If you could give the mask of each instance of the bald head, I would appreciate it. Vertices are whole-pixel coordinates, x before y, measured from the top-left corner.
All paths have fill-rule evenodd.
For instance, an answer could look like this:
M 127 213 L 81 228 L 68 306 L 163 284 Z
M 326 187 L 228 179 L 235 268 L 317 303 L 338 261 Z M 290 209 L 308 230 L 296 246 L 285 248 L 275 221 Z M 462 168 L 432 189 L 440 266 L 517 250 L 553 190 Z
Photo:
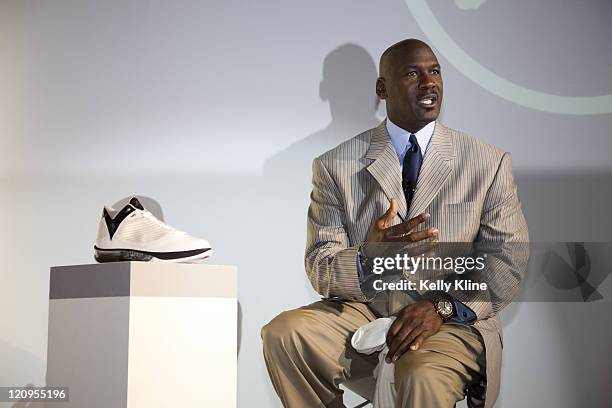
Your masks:
M 380 75 L 376 83 L 376 93 L 386 104 L 387 117 L 395 124 L 413 133 L 419 130 L 432 121 L 436 120 L 439 114 L 443 93 L 443 86 L 440 65 L 435 55 L 429 46 L 422 41 L 415 39 L 407 39 L 390 46 L 381 56 L 379 65 Z
M 418 51 L 423 51 L 428 52 L 435 56 L 435 55 L 428 44 L 418 39 L 406 39 L 392 45 L 386 49 L 380 57 L 379 68 L 379 75 L 383 78 L 388 71 L 390 67 L 402 61 L 402 60 Z

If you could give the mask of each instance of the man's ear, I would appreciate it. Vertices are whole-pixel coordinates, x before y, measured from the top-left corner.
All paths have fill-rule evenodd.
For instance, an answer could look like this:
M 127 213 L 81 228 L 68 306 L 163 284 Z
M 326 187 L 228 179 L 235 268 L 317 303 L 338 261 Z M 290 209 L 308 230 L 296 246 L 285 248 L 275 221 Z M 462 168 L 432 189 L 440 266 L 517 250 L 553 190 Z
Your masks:
M 386 86 L 385 85 L 384 78 L 380 77 L 379 77 L 376 82 L 376 93 L 380 99 L 384 99 L 383 100 L 387 98 Z

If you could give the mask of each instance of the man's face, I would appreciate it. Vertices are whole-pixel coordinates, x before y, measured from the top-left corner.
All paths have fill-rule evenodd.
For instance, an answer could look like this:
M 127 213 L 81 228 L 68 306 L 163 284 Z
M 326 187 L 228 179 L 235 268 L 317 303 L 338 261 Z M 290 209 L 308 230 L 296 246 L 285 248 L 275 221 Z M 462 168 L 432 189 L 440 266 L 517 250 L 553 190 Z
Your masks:
M 437 119 L 440 111 L 443 93 L 443 83 L 438 60 L 429 47 L 422 45 L 412 45 L 403 47 L 391 55 L 377 83 L 377 93 L 381 98 L 386 100 L 387 113 L 390 120 L 403 128 L 412 132 L 418 131 L 428 123 Z

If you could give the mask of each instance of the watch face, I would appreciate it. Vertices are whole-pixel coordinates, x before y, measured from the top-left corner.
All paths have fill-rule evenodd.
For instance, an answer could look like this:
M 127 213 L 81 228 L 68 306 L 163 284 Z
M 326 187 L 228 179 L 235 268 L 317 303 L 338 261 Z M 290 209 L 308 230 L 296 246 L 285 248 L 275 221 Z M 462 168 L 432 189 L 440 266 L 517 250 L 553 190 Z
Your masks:
M 446 300 L 441 300 L 437 302 L 437 310 L 440 315 L 445 318 L 452 316 L 453 312 L 453 308 L 452 303 Z

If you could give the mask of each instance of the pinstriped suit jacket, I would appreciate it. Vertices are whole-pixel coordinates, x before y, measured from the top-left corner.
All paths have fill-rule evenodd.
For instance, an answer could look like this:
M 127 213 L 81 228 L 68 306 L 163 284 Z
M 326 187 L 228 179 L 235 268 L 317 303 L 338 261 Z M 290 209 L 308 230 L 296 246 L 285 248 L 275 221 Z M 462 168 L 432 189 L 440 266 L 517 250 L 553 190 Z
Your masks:
M 394 225 L 427 211 L 432 216 L 421 228 L 438 227 L 440 242 L 479 242 L 528 243 L 528 231 L 512 174 L 510 154 L 436 122 L 435 130 L 424 157 L 411 207 L 407 207 L 401 183 L 402 179 L 400 164 L 383 121 L 379 126 L 358 135 L 315 159 L 313 163 L 313 188 L 308 215 L 305 261 L 307 274 L 315 290 L 324 297 L 337 297 L 348 300 L 365 302 L 366 298 L 360 287 L 356 261 L 358 248 L 364 241 L 372 223 L 388 209 L 391 197 L 398 200 L 399 210 Z M 518 287 L 518 281 L 511 281 L 496 290 L 496 297 L 484 302 L 464 302 L 475 311 L 478 319 L 474 325 L 483 337 L 486 349 L 487 367 L 487 408 L 492 406 L 498 396 L 501 366 L 502 328 L 497 312 L 511 301 Z M 369 306 L 382 315 L 392 314 L 410 301 L 402 292 L 394 292 L 389 295 L 378 296 Z M 523 272 L 529 253 L 520 254 L 514 265 L 500 265 L 518 276 Z

